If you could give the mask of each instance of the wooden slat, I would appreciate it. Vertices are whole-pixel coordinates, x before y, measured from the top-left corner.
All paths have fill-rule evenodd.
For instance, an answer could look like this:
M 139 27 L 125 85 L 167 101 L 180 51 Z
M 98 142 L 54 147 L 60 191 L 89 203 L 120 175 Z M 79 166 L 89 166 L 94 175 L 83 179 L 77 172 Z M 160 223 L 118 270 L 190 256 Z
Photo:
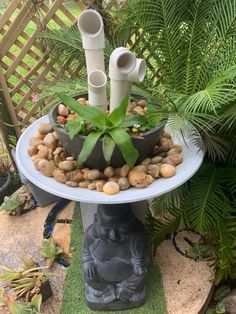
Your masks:
M 27 4 L 24 4 L 20 11 L 20 12 L 14 20 L 8 29 L 1 43 L 2 50 L 1 48 L 0 52 L 0 56 L 3 56 L 14 43 L 25 27 L 31 19 L 31 18 L 36 12 L 36 7 L 37 6 L 33 5 L 30 10 L 28 2 Z
M 77 22 L 76 21 L 76 17 L 73 16 L 75 15 L 72 15 L 68 9 L 63 5 L 62 4 L 59 8 L 60 12 L 61 10 L 65 16 L 73 23 Z
M 36 87 L 40 84 L 42 80 L 47 74 L 50 70 L 51 66 L 52 68 L 52 63 L 49 62 L 45 67 L 44 69 L 37 79 L 37 81 L 32 84 L 32 91 L 30 90 L 21 101 L 17 106 L 16 111 L 17 112 L 19 112 L 23 107 L 26 102 L 27 101 L 28 101 L 32 93 L 33 92 L 35 87 Z
M 0 29 L 2 29 L 4 25 L 5 25 L 13 13 L 18 7 L 19 5 L 19 8 L 21 4 L 21 0 L 13 0 L 15 1 L 11 1 L 9 5 L 4 13 L 4 14 L 1 15 L 0 24 Z
M 41 75 L 36 71 L 41 67 L 42 67 L 45 62 L 46 62 L 49 57 L 49 56 L 44 55 L 37 64 L 30 70 L 26 76 L 24 76 L 21 82 L 19 82 L 11 92 L 11 96 L 13 96 L 25 83 L 26 82 L 34 75 Z

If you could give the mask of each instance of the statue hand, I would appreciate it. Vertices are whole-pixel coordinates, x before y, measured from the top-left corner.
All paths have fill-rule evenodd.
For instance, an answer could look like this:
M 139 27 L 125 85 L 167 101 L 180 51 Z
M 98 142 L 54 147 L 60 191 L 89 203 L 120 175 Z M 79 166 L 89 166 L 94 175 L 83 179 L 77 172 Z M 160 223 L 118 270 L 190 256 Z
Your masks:
M 146 273 L 146 268 L 144 266 L 140 265 L 134 265 L 134 273 L 139 276 L 144 276 Z
M 98 275 L 97 271 L 96 266 L 93 262 L 88 262 L 90 263 L 84 263 L 84 274 L 85 278 L 90 279 L 96 278 Z
M 119 287 L 118 291 L 117 296 L 118 299 L 124 302 L 129 300 L 132 297 L 133 293 L 133 292 L 129 290 L 124 287 Z

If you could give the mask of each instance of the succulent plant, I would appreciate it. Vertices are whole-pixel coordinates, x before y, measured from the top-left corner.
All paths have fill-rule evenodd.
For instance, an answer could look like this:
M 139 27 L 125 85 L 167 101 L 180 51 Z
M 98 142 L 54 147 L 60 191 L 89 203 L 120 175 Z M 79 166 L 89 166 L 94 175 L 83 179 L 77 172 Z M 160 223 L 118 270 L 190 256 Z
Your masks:
M 53 263 L 58 255 L 60 255 L 63 251 L 62 249 L 58 247 L 51 241 L 47 239 L 43 239 L 41 247 L 39 251 L 42 256 L 43 256 L 46 261 L 47 265 L 50 267 Z
M 9 310 L 10 310 L 12 314 L 40 314 L 40 310 L 42 302 L 42 298 L 41 294 L 37 295 L 34 295 L 30 302 L 19 303 L 17 302 L 10 301 L 8 304 Z
M 10 214 L 15 214 L 17 213 L 19 208 L 22 203 L 21 201 L 18 193 L 17 193 L 10 196 L 6 196 L 4 197 L 4 201 L 0 207 L 0 211 L 5 211 L 5 213 Z

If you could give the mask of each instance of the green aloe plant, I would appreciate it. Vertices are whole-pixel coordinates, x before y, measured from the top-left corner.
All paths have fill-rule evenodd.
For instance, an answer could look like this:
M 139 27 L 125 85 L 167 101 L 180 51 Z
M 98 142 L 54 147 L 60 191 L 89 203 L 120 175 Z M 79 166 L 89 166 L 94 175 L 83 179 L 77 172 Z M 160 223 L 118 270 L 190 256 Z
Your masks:
M 130 136 L 125 129 L 126 128 L 132 126 L 137 123 L 142 125 L 146 123 L 146 119 L 138 115 L 126 116 L 126 111 L 128 104 L 128 97 L 125 97 L 118 108 L 108 115 L 105 114 L 96 108 L 91 106 L 85 106 L 80 104 L 72 98 L 66 95 L 59 94 L 59 98 L 63 101 L 63 103 L 69 107 L 83 118 L 77 121 L 80 125 L 76 131 L 79 132 L 82 127 L 85 120 L 91 123 L 94 130 L 87 135 L 84 141 L 83 147 L 78 157 L 78 163 L 80 167 L 87 159 L 90 155 L 99 139 L 102 138 L 103 144 L 103 151 L 105 159 L 109 164 L 116 143 L 122 153 L 127 163 L 130 167 L 133 167 L 138 157 L 138 153 L 132 143 Z M 76 126 L 72 125 L 72 129 L 74 130 Z
M 42 302 L 42 298 L 41 294 L 37 295 L 34 295 L 31 300 L 30 302 L 25 302 L 20 303 L 11 301 L 8 303 L 9 310 L 10 310 L 12 314 L 40 314 L 40 310 Z
M 47 239 L 43 239 L 42 244 L 39 251 L 42 256 L 43 256 L 46 261 L 47 266 L 51 266 L 57 257 L 59 255 L 63 253 L 63 250 L 55 245 L 53 242 Z

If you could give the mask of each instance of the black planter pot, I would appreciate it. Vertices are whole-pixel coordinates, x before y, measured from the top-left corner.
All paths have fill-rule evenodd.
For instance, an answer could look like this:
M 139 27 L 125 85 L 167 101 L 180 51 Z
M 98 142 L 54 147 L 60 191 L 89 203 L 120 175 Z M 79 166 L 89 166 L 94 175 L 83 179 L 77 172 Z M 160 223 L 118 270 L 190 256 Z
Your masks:
M 40 293 L 42 296 L 42 302 L 46 302 L 47 300 L 53 296 L 53 294 L 50 282 L 49 281 L 48 279 L 47 281 L 42 284 L 40 288 Z
M 53 125 L 54 129 L 58 136 L 60 141 L 64 147 L 67 153 L 74 157 L 76 160 L 82 148 L 86 136 L 80 135 L 75 136 L 71 141 L 66 130 L 57 126 L 55 122 L 57 114 L 57 107 L 60 103 L 57 103 L 48 114 L 50 122 Z M 133 136 L 132 140 L 134 147 L 138 150 L 139 154 L 138 163 L 147 157 L 152 151 L 154 147 L 157 143 L 166 123 L 160 125 L 143 134 L 143 138 Z M 102 140 L 100 139 L 97 143 L 92 153 L 84 164 L 87 167 L 92 168 L 103 169 L 108 165 L 103 155 Z M 126 163 L 124 158 L 121 152 L 116 145 L 109 164 L 109 165 L 115 168 L 121 167 Z M 87 94 L 80 94 L 73 97 L 75 98 L 83 97 L 87 98 Z M 132 94 L 137 99 L 143 98 L 140 95 Z
M 7 194 L 8 191 L 10 187 L 11 181 L 11 177 L 9 172 L 6 173 L 6 178 L 2 186 L 0 186 L 0 206 L 3 203 L 4 199 L 4 198 Z

